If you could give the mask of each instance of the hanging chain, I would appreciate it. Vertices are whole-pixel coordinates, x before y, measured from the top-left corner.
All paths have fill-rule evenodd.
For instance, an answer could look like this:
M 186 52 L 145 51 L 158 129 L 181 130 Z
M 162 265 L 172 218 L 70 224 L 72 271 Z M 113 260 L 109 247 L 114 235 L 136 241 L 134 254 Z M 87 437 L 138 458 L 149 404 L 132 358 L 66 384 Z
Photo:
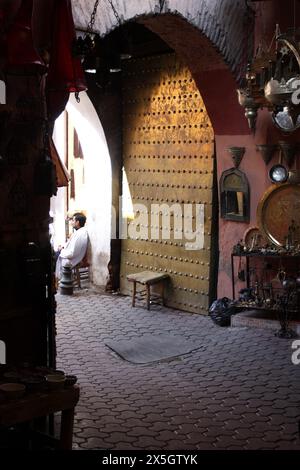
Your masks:
M 108 2 L 110 5 L 116 18 L 119 25 L 120 27 L 121 25 L 121 19 L 114 5 L 113 4 L 112 0 L 108 0 Z
M 164 8 L 165 2 L 165 0 L 159 0 L 160 10 L 160 12 L 161 14 Z
M 94 6 L 93 11 L 91 15 L 90 21 L 87 27 L 87 35 L 93 33 L 93 28 L 95 21 L 96 14 L 98 5 L 99 4 L 99 0 L 96 0 Z

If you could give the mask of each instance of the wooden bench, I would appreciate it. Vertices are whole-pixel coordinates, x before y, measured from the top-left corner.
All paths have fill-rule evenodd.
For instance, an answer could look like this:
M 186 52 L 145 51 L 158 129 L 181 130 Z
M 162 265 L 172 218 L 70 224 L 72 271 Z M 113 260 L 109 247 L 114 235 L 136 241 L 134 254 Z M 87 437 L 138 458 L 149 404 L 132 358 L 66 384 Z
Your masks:
M 133 283 L 132 303 L 132 307 L 135 307 L 136 297 L 139 296 L 142 298 L 146 297 L 146 301 L 147 309 L 150 310 L 150 303 L 158 303 L 160 300 L 164 306 L 164 292 L 165 282 L 169 279 L 169 275 L 165 273 L 155 273 L 151 271 L 143 271 L 143 272 L 131 274 L 127 275 L 127 280 Z M 159 294 L 151 292 L 151 286 L 158 285 L 160 288 L 160 292 Z M 137 291 L 137 284 L 145 286 L 144 290 Z

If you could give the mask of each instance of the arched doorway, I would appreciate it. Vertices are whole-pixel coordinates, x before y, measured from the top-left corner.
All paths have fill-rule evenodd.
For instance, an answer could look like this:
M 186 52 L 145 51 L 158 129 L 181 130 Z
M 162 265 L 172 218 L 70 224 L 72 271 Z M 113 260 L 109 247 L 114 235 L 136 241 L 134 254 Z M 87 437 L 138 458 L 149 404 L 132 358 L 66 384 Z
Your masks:
M 91 248 L 91 276 L 94 284 L 101 286 L 106 284 L 108 272 L 107 267 L 110 257 L 111 221 L 111 200 L 112 182 L 110 157 L 103 129 L 94 107 L 86 93 L 82 93 L 80 97 L 80 104 L 76 101 L 75 96 L 71 96 L 66 108 L 67 115 L 61 115 L 56 122 L 54 133 L 54 140 L 61 156 L 65 154 L 65 163 L 71 174 L 71 180 L 68 190 L 60 188 L 56 197 L 52 198 L 51 207 L 54 217 L 54 231 L 56 235 L 55 243 L 60 245 L 65 235 L 65 218 L 75 212 L 84 212 L 87 217 L 87 226 Z M 76 150 L 77 145 L 81 152 Z
M 140 259 L 141 250 L 143 254 L 149 250 L 126 247 L 127 241 L 122 241 L 121 284 L 121 291 L 129 294 L 129 289 L 125 282 L 128 269 L 124 269 L 124 261 L 137 271 L 151 267 L 168 270 L 171 274 L 180 275 L 182 280 L 195 280 L 195 284 L 185 282 L 178 286 L 180 300 L 172 305 L 185 310 L 207 312 L 207 308 L 210 302 L 216 295 L 218 259 L 217 169 L 216 165 L 218 158 L 213 159 L 214 154 L 219 152 L 222 156 L 220 169 L 223 165 L 223 156 L 227 143 L 225 136 L 239 134 L 248 134 L 247 124 L 243 119 L 241 109 L 236 99 L 236 83 L 230 68 L 219 51 L 215 46 L 216 42 L 204 30 L 195 28 L 188 19 L 170 11 L 166 14 L 141 16 L 136 19 L 136 23 L 131 22 L 115 29 L 104 37 L 108 40 L 107 45 L 122 44 L 122 28 L 129 28 L 129 34 L 135 35 L 135 27 L 142 28 L 152 34 L 152 39 L 146 44 L 139 42 L 140 38 L 144 39 L 144 33 L 139 36 L 140 30 L 134 40 L 133 59 L 124 61 L 121 83 L 123 104 L 125 99 L 127 108 L 139 108 L 140 104 L 135 98 L 141 91 L 141 99 L 145 106 L 139 110 L 140 116 L 147 114 L 152 105 L 152 99 L 157 100 L 161 106 L 165 106 L 164 112 L 172 115 L 175 95 L 175 108 L 179 102 L 177 95 L 186 96 L 187 106 L 194 107 L 193 99 L 197 92 L 198 101 L 196 108 L 202 109 L 203 115 L 209 124 L 207 129 L 201 122 L 182 124 L 190 126 L 195 130 L 199 124 L 198 133 L 192 139 L 195 143 L 201 140 L 200 133 L 209 128 L 213 133 L 213 138 L 209 137 L 211 145 L 210 156 L 214 161 L 213 168 L 204 168 L 204 173 L 209 172 L 202 189 L 202 181 L 193 181 L 193 171 L 202 171 L 202 169 L 189 169 L 192 173 L 185 175 L 185 180 L 181 180 L 181 184 L 171 182 L 177 189 L 177 196 L 181 189 L 191 188 L 210 191 L 209 199 L 204 198 L 204 204 L 211 205 L 211 210 L 209 223 L 204 230 L 206 236 L 204 249 L 207 253 L 204 260 L 200 260 L 201 270 L 195 272 L 194 266 L 188 273 L 177 266 L 174 270 L 169 266 L 156 265 L 152 259 L 150 263 Z M 123 166 L 130 185 L 135 185 L 141 189 L 143 182 L 138 179 L 130 181 L 129 171 L 126 167 L 126 153 L 130 155 L 135 146 L 147 141 L 142 134 L 137 134 L 146 127 L 155 134 L 159 125 L 167 137 L 169 124 L 173 133 L 171 142 L 175 147 L 180 141 L 182 155 L 186 157 L 184 146 L 187 142 L 182 136 L 184 129 L 179 130 L 180 123 L 174 124 L 170 121 L 160 126 L 159 122 L 145 126 L 142 119 L 138 120 L 126 131 L 129 122 L 127 110 L 123 110 L 123 126 L 122 130 L 123 148 L 123 155 L 119 157 L 119 171 Z M 181 82 L 180 73 L 172 71 L 169 89 L 163 91 L 163 99 L 159 102 L 161 97 L 156 93 L 160 91 L 161 82 L 160 77 L 150 94 L 148 81 L 156 70 L 156 57 L 162 53 L 165 57 L 169 52 L 173 53 L 181 67 L 185 68 L 189 75 L 188 80 L 192 87 L 192 92 L 187 88 L 173 94 L 172 86 Z M 195 197 L 183 198 L 182 203 L 202 204 L 198 193 Z M 129 70 L 130 84 L 126 86 L 126 67 L 132 67 L 135 61 L 135 69 Z M 179 255 L 184 263 L 194 262 L 193 258 Z M 134 255 L 138 254 L 139 260 L 126 259 L 125 251 L 131 257 L 130 253 Z M 145 74 L 143 71 L 152 55 L 153 60 L 152 64 Z M 155 136 L 153 140 L 162 151 L 162 141 Z M 180 109 L 181 103 L 178 109 L 178 114 L 187 112 L 184 108 Z M 142 173 L 134 169 L 141 176 L 143 172 L 147 173 L 149 168 L 144 167 Z M 131 97 L 126 102 L 126 94 L 128 90 Z M 102 82 L 97 82 L 103 89 L 105 94 L 105 88 Z M 149 177 L 145 184 L 152 184 L 149 173 Z M 132 148 L 126 150 L 126 140 Z M 147 221 L 147 228 L 151 230 L 151 222 Z M 171 290 L 170 298 L 175 299 L 174 292 Z M 165 195 L 158 201 L 170 203 L 164 199 Z M 105 127 L 106 136 L 110 131 L 109 127 Z M 158 153 L 151 152 L 155 157 L 160 158 Z M 159 253 L 155 253 L 158 257 L 167 255 Z M 160 185 L 161 181 L 154 181 L 156 185 Z M 194 155 L 200 154 L 199 147 Z M 176 201 L 178 198 L 171 197 L 170 200 Z M 179 257 L 170 253 L 173 259 Z M 189 298 L 196 295 L 196 301 Z M 240 20 L 241 10 L 237 14 Z M 157 40 L 161 44 L 156 48 Z M 116 49 L 120 56 L 121 49 Z M 144 155 L 138 152 L 133 155 Z M 227 48 L 222 46 L 221 51 Z M 171 174 L 175 176 L 172 169 Z

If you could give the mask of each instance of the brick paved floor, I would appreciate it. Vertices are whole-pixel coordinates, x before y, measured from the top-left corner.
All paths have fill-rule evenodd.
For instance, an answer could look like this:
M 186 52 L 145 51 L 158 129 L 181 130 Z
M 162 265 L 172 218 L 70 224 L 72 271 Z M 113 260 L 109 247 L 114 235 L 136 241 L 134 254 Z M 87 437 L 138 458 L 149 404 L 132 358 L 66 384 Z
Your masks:
M 84 290 L 71 296 L 58 296 L 57 329 L 58 368 L 77 375 L 81 390 L 81 398 L 76 410 L 74 438 L 74 449 L 138 449 L 149 450 L 256 449 L 300 449 L 298 422 L 300 418 L 300 367 L 291 363 L 291 341 L 275 337 L 273 331 L 244 328 L 221 328 L 214 325 L 208 317 L 157 307 L 150 311 L 140 308 L 131 308 L 129 297 L 104 295 L 91 291 Z M 105 340 L 131 338 L 143 334 L 158 334 L 163 332 L 198 341 L 199 349 L 180 357 L 146 365 L 136 365 L 123 360 L 105 346 Z

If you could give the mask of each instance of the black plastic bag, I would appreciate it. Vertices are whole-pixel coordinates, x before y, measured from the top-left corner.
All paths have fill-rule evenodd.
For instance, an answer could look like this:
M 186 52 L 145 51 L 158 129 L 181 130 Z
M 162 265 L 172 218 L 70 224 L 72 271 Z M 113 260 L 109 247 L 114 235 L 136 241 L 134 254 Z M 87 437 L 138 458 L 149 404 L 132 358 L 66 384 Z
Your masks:
M 236 313 L 235 304 L 233 300 L 226 298 L 228 297 L 223 297 L 223 298 L 215 300 L 210 307 L 209 312 L 210 317 L 217 325 L 222 326 L 230 326 L 230 319 L 232 315 Z

